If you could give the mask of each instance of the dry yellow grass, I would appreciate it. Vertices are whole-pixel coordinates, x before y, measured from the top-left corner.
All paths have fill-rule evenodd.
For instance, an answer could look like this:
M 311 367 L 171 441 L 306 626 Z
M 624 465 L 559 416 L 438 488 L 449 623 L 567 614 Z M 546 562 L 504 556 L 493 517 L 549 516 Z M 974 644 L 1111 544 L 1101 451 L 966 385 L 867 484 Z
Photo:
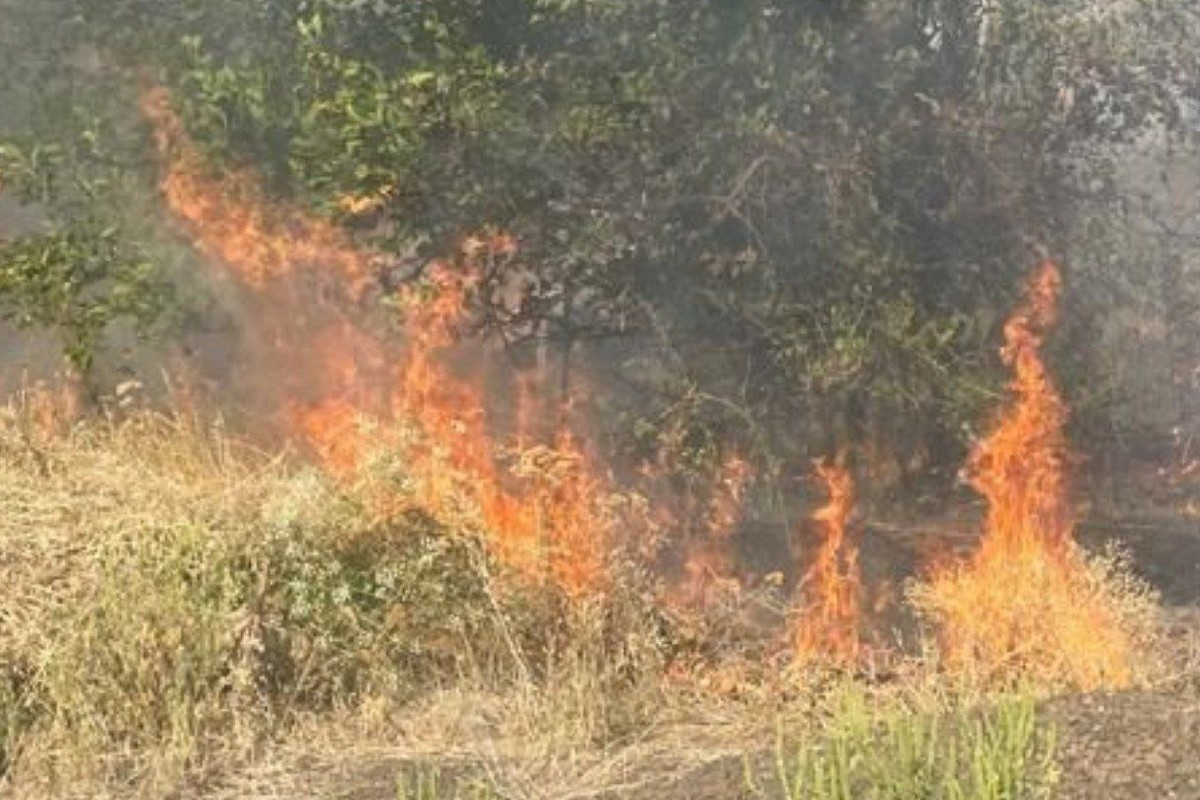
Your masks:
M 940 665 L 965 680 L 985 685 L 1004 685 L 1031 679 L 1047 689 L 1092 691 L 1143 686 L 1159 672 L 1158 607 L 1153 593 L 1132 577 L 1129 569 L 1117 552 L 1089 556 L 1074 548 L 1065 559 L 1053 556 L 1041 548 L 1031 546 L 944 570 L 912 590 L 909 599 L 939 633 L 936 645 Z
M 354 482 L 339 483 L 285 455 L 266 455 L 226 435 L 220 424 L 142 412 L 77 421 L 27 402 L 0 412 L 0 776 L 0 789 L 16 797 L 333 796 L 363 782 L 378 789 L 413 764 L 467 765 L 505 798 L 587 797 L 608 789 L 647 796 L 708 766 L 769 752 L 778 725 L 801 732 L 835 715 L 832 698 L 851 690 L 883 712 L 959 707 L 985 698 L 978 687 L 951 686 L 921 659 L 904 660 L 892 684 L 862 685 L 842 675 L 787 668 L 737 646 L 695 641 L 655 607 L 651 579 L 632 564 L 614 563 L 614 585 L 604 596 L 582 603 L 511 581 L 464 525 L 411 512 L 384 514 L 372 499 L 390 487 L 403 490 L 403 457 L 379 457 Z
M 237 443 L 216 425 L 146 413 L 76 422 L 43 413 L 29 402 L 0 413 L 0 751 L 8 787 L 31 796 L 104 793 L 161 796 L 251 762 L 267 745 L 301 726 L 323 718 L 385 719 L 431 690 L 440 697 L 504 695 L 505 735 L 587 746 L 638 729 L 654 704 L 642 688 L 656 685 L 663 646 L 639 591 L 614 591 L 594 603 L 568 603 L 550 591 L 515 590 L 471 535 L 412 511 L 384 517 L 370 500 L 388 482 L 403 483 L 390 460 L 349 488 L 282 456 L 273 458 Z

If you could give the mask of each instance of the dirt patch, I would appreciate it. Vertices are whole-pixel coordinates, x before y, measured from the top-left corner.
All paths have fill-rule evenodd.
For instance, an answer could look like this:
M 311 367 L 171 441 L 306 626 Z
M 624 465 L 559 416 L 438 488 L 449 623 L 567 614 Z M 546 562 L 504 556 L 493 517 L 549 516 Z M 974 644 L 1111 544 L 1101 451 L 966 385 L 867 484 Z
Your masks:
M 1060 699 L 1046 710 L 1059 731 L 1059 755 L 1062 778 L 1058 797 L 1062 800 L 1108 800 L 1112 798 L 1131 800 L 1164 800 L 1171 798 L 1194 800 L 1200 797 L 1200 694 L 1184 697 L 1165 693 L 1132 692 L 1116 695 L 1088 695 Z
M 1200 608 L 1169 610 L 1166 614 L 1167 644 L 1171 662 L 1169 678 L 1153 690 L 1061 697 L 1045 705 L 1045 719 L 1057 728 L 1060 778 L 1059 800 L 1169 800 L 1197 800 L 1200 796 Z

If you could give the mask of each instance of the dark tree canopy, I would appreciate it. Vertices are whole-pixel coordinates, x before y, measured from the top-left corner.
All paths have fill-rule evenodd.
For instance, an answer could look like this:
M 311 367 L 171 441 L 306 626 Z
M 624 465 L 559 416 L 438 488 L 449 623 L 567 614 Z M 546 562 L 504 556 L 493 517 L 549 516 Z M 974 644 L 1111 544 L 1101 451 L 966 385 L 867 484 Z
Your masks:
M 1124 168 L 1132 152 L 1156 153 L 1147 141 L 1167 140 L 1173 153 L 1194 153 L 1199 18 L 1191 2 L 1109 4 L 1042 0 L 743 0 L 618 2 L 614 0 L 223 0 L 60 2 L 0 6 L 17 41 L 4 42 L 4 102 L 20 112 L 0 122 L 0 179 L 50 207 L 61 224 L 57 239 L 13 242 L 0 251 L 0 303 L 22 321 L 64 325 L 82 366 L 113 316 L 148 318 L 166 301 L 145 251 L 148 233 L 124 218 L 103 222 L 105 199 L 146 169 L 136 158 L 138 136 L 116 107 L 130 103 L 132 74 L 164 80 L 215 170 L 252 165 L 272 192 L 337 221 L 377 248 L 422 260 L 438 256 L 464 234 L 490 226 L 513 231 L 524 247 L 511 269 L 535 273 L 514 299 L 512 275 L 494 274 L 476 298 L 479 333 L 504 339 L 519 360 L 538 347 L 556 352 L 560 368 L 606 387 L 597 401 L 616 448 L 643 454 L 670 439 L 703 472 L 723 449 L 735 447 L 774 470 L 845 442 L 871 446 L 911 472 L 957 465 L 971 431 L 1002 387 L 997 328 L 1039 246 L 1066 262 L 1072 302 L 1059 342 L 1059 369 L 1077 409 L 1075 425 L 1091 437 L 1180 425 L 1196 404 L 1176 385 L 1197 362 L 1196 260 L 1184 249 L 1197 230 L 1165 220 L 1166 211 L 1135 202 Z M 1128 388 L 1146 383 L 1121 367 L 1131 325 L 1124 312 L 1149 315 L 1173 333 L 1154 361 L 1174 400 L 1152 415 L 1128 405 Z M 24 268 L 33 257 L 79 272 L 46 288 Z M 345 197 L 384 197 L 365 215 L 345 211 Z M 97 268 L 115 289 L 96 307 Z M 56 31 L 34 43 L 19 30 Z

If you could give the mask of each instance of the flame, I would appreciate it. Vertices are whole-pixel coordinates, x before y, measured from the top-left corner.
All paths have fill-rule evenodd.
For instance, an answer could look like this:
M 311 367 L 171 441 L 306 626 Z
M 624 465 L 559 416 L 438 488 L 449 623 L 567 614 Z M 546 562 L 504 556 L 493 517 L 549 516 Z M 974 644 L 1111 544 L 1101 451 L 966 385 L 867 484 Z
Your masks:
M 376 256 L 356 246 L 340 228 L 288 205 L 268 203 L 250 172 L 211 177 L 162 89 L 151 89 L 141 99 L 164 167 L 161 188 L 168 207 L 201 252 L 232 273 L 256 304 L 251 333 L 265 350 L 259 355 L 282 366 L 280 415 L 336 477 L 355 478 L 371 454 L 385 448 L 402 453 L 406 483 L 388 505 L 418 507 L 458 528 L 477 529 L 495 555 L 526 579 L 551 581 L 571 597 L 587 596 L 606 587 L 608 559 L 620 522 L 609 480 L 595 471 L 593 458 L 565 424 L 543 445 L 532 444 L 527 420 L 547 416 L 528 387 L 517 393 L 517 448 L 507 448 L 490 418 L 480 365 L 489 354 L 465 350 L 456 335 L 488 264 L 518 256 L 518 242 L 506 232 L 488 232 L 468 237 L 452 258 L 428 265 L 422 285 L 406 287 L 397 298 L 405 309 L 402 344 L 372 333 L 353 306 L 371 289 Z M 1024 300 L 1004 328 L 1003 361 L 1014 370 L 1013 403 L 971 455 L 967 474 L 989 504 L 982 545 L 969 561 L 935 569 L 925 599 L 941 624 L 941 649 L 949 666 L 996 673 L 1015 667 L 1040 671 L 1082 687 L 1121 686 L 1131 680 L 1132 642 L 1075 548 L 1065 475 L 1067 411 L 1039 354 L 1044 336 L 1055 320 L 1061 280 L 1055 264 L 1046 260 L 1035 270 Z M 849 662 L 860 655 L 861 586 L 856 547 L 845 535 L 853 500 L 853 483 L 845 469 L 823 462 L 816 471 L 829 493 L 829 504 L 812 517 L 825 538 L 806 576 L 794 643 L 798 660 L 821 656 Z M 699 599 L 734 572 L 729 540 L 740 519 L 742 495 L 749 473 L 745 463 L 734 457 L 721 469 L 705 520 L 706 537 L 690 552 L 686 595 Z M 342 210 L 353 211 L 367 201 L 347 197 Z
M 436 263 L 429 272 L 434 298 L 423 302 L 410 295 L 404 303 L 415 309 L 406 326 L 411 349 L 399 373 L 395 415 L 414 422 L 422 436 L 409 455 L 416 503 L 436 514 L 453 515 L 464 500 L 481 514 L 483 528 L 492 534 L 492 545 L 510 563 L 527 573 L 547 572 L 572 596 L 590 592 L 602 584 L 611 522 L 604 509 L 608 483 L 592 475 L 589 458 L 576 439 L 563 427 L 549 445 L 517 447 L 514 461 L 504 473 L 497 466 L 497 447 L 488 430 L 483 386 L 455 377 L 445 357 L 454 342 L 453 326 L 464 314 L 467 292 L 477 283 L 478 269 L 452 269 L 448 263 Z M 499 235 L 491 239 L 471 238 L 463 245 L 461 257 L 469 266 L 481 259 L 515 254 L 517 248 L 511 237 Z M 531 418 L 532 393 L 527 389 L 517 393 L 518 443 L 527 437 L 524 420 Z
M 971 484 L 989 501 L 983 549 L 1010 552 L 1031 544 L 1045 548 L 1058 558 L 1071 539 L 1072 523 L 1065 477 L 1065 464 L 1068 448 L 1064 432 L 1067 411 L 1039 354 L 1045 331 L 1055 323 L 1061 278 L 1053 262 L 1044 261 L 1030 279 L 1024 303 L 1004 326 L 1005 345 L 1001 352 L 1002 360 L 1015 371 L 1012 388 L 1016 399 L 989 436 L 982 440 L 969 457 L 967 469 Z
M 589 460 L 577 439 L 564 431 L 550 447 L 521 450 L 524 462 L 514 470 L 517 475 L 525 477 L 527 489 L 517 500 L 523 502 L 526 513 L 514 516 L 511 503 L 494 506 L 497 527 L 504 520 L 524 520 L 510 525 L 509 530 L 518 534 L 518 541 L 533 536 L 546 539 L 549 544 L 549 563 L 551 574 L 558 585 L 577 595 L 598 589 L 604 579 L 610 532 L 613 524 L 604 503 L 609 490 L 605 482 L 592 475 L 588 468 Z
M 682 584 L 671 591 L 668 599 L 675 605 L 693 608 L 705 608 L 717 597 L 741 589 L 736 577 L 735 560 L 732 550 L 732 539 L 742 519 L 744 492 L 753 473 L 750 463 L 736 453 L 727 457 L 719 467 L 714 477 L 700 535 L 689 543 L 684 565 Z
M 253 175 L 242 171 L 218 178 L 208 177 L 200 154 L 188 138 L 164 88 L 157 87 L 142 93 L 141 111 L 153 127 L 159 154 L 173 166 L 162 179 L 161 190 L 171 212 L 185 223 L 197 247 L 208 256 L 224 263 L 249 285 L 260 288 L 271 281 L 293 273 L 297 264 L 319 265 L 323 270 L 333 270 L 355 297 L 368 286 L 372 258 L 357 247 L 333 224 L 310 217 L 298 209 L 265 203 Z
M 337 476 L 344 479 L 352 477 L 377 445 L 370 436 L 365 426 L 362 411 L 346 398 L 334 398 L 319 404 L 308 406 L 296 405 L 290 411 L 294 426 L 311 444 L 322 462 Z
M 822 534 L 822 542 L 815 560 L 809 568 L 802 583 L 803 600 L 799 609 L 794 637 L 794 648 L 797 661 L 803 663 L 821 659 L 847 664 L 854 662 L 860 653 L 861 598 L 862 590 L 857 545 L 847 538 L 847 523 L 854 506 L 854 484 L 848 469 L 828 461 L 817 462 L 815 473 L 828 493 L 827 503 L 810 517 Z
M 1132 643 L 1117 614 L 1075 547 L 1066 473 L 1069 450 L 1064 430 L 1068 412 L 1039 353 L 1045 336 L 1056 320 L 1061 278 L 1056 263 L 1044 259 L 1029 278 L 1024 299 L 1004 326 L 1003 362 L 1013 370 L 1011 404 L 1003 411 L 991 433 L 974 447 L 966 468 L 971 483 L 987 500 L 988 508 L 981 545 L 967 562 L 936 566 L 923 601 L 941 623 L 941 650 L 948 667 L 961 672 L 993 679 L 1025 674 L 1086 689 L 1121 687 L 1131 681 Z
M 233 273 L 262 306 L 256 337 L 272 344 L 266 358 L 287 360 L 290 373 L 282 414 L 291 430 L 305 439 L 332 474 L 344 479 L 355 478 L 370 455 L 384 447 L 402 449 L 406 467 L 406 502 L 450 523 L 478 529 L 498 557 L 527 578 L 548 578 L 573 598 L 596 591 L 603 585 L 613 517 L 608 482 L 594 475 L 590 457 L 564 427 L 547 446 L 519 448 L 513 465 L 501 467 L 503 450 L 489 426 L 483 380 L 462 378 L 453 367 L 459 352 L 456 331 L 485 264 L 517 255 L 517 240 L 507 233 L 494 232 L 467 237 L 455 259 L 429 264 L 423 285 L 404 288 L 398 299 L 405 310 L 404 347 L 394 346 L 356 322 L 349 306 L 370 288 L 373 257 L 359 248 L 338 228 L 292 207 L 268 204 L 249 172 L 211 178 L 163 89 L 155 88 L 142 95 L 142 111 L 152 126 L 164 171 L 160 187 L 168 206 L 200 251 Z M 330 306 L 313 313 L 312 280 L 324 281 L 317 305 Z M 347 197 L 342 210 L 362 209 L 362 203 Z M 520 409 L 519 419 L 529 418 L 529 409 Z M 383 503 L 395 507 L 397 497 Z

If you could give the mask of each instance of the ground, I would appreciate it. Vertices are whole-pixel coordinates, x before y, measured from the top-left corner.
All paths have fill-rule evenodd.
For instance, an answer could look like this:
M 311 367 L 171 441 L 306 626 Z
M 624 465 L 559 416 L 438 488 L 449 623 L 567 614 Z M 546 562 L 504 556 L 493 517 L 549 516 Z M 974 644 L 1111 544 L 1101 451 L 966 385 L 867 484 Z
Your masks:
M 1084 526 L 1081 538 L 1092 548 L 1116 538 L 1128 545 L 1136 572 L 1154 584 L 1164 597 L 1164 624 L 1172 668 L 1152 687 L 1113 694 L 1074 694 L 1044 701 L 1041 715 L 1056 729 L 1059 776 L 1056 800 L 1200 800 L 1200 579 L 1200 526 L 1177 516 L 1172 521 L 1096 521 Z M 447 782 L 457 775 L 482 774 L 531 798 L 619 800 L 738 800 L 759 797 L 746 788 L 747 764 L 764 777 L 762 786 L 771 798 L 774 752 L 747 750 L 737 724 L 717 713 L 709 720 L 683 720 L 646 733 L 643 738 L 602 754 L 591 754 L 569 767 L 502 752 L 463 754 L 416 752 L 401 746 L 339 752 L 334 746 L 318 757 L 309 746 L 281 752 L 278 760 L 206 795 L 227 798 L 250 795 L 289 798 L 327 797 L 348 800 L 394 800 L 398 776 L 435 762 Z M 901 552 L 905 537 L 892 535 L 892 545 Z
M 664 620 L 650 584 L 632 580 L 606 594 L 599 615 L 554 613 L 554 607 L 502 610 L 491 593 L 495 624 L 476 628 L 471 661 L 447 662 L 442 617 L 481 607 L 479 564 L 423 517 L 401 516 L 381 528 L 371 486 L 395 490 L 386 471 L 352 490 L 266 454 L 241 453 L 214 428 L 136 414 L 120 425 L 85 424 L 69 437 L 44 437 L 28 424 L 0 426 L 0 565 L 6 603 L 0 610 L 0 653 L 28 654 L 15 671 L 0 660 L 0 713 L 23 747 L 14 798 L 136 796 L 173 799 L 338 798 L 345 800 L 694 800 L 785 799 L 774 785 L 777 734 L 818 737 L 829 719 L 846 720 L 843 691 L 870 708 L 866 750 L 890 766 L 903 761 L 879 745 L 879 708 L 909 721 L 965 713 L 939 729 L 957 743 L 962 721 L 991 711 L 995 697 L 958 684 L 923 653 L 885 657 L 849 680 L 842 671 L 785 670 L 790 660 L 781 611 L 765 603 L 704 608 L 697 621 Z M 1040 716 L 1057 734 L 1058 799 L 1077 800 L 1200 798 L 1200 526 L 1186 506 L 1117 514 L 1081 508 L 1080 540 L 1091 551 L 1118 540 L 1129 552 L 1128 566 L 1161 594 L 1162 669 L 1132 690 L 1110 694 L 1039 696 Z M 882 522 L 866 511 L 858 526 L 865 583 L 893 586 L 892 602 L 871 615 L 904 632 L 902 583 L 917 574 L 929 548 L 970 547 L 980 508 L 970 504 L 936 523 Z M 431 674 L 408 687 L 380 682 L 378 690 L 337 694 L 346 683 L 404 676 L 413 654 L 392 644 L 428 641 Z M 398 777 L 437 775 L 447 785 L 484 780 L 492 794 L 397 793 Z M 541 651 L 496 634 L 530 624 L 563 627 L 531 639 Z M 392 585 L 432 591 L 376 608 Z M 765 533 L 758 572 L 787 563 L 784 549 L 769 552 Z M 53 430 L 53 407 L 33 405 L 27 413 Z M 753 774 L 764 792 L 749 792 L 745 773 Z M 426 605 L 440 610 L 436 620 L 416 615 Z M 144 754 L 122 748 L 124 741 L 143 742 Z M 126 739 L 102 738 L 123 723 Z M 64 763 L 81 775 L 61 783 Z M 489 674 L 474 653 L 496 662 Z M 292 684 L 288 664 L 304 667 Z M 312 694 L 298 699 L 302 677 Z M 1029 763 L 1022 753 L 1004 763 Z

